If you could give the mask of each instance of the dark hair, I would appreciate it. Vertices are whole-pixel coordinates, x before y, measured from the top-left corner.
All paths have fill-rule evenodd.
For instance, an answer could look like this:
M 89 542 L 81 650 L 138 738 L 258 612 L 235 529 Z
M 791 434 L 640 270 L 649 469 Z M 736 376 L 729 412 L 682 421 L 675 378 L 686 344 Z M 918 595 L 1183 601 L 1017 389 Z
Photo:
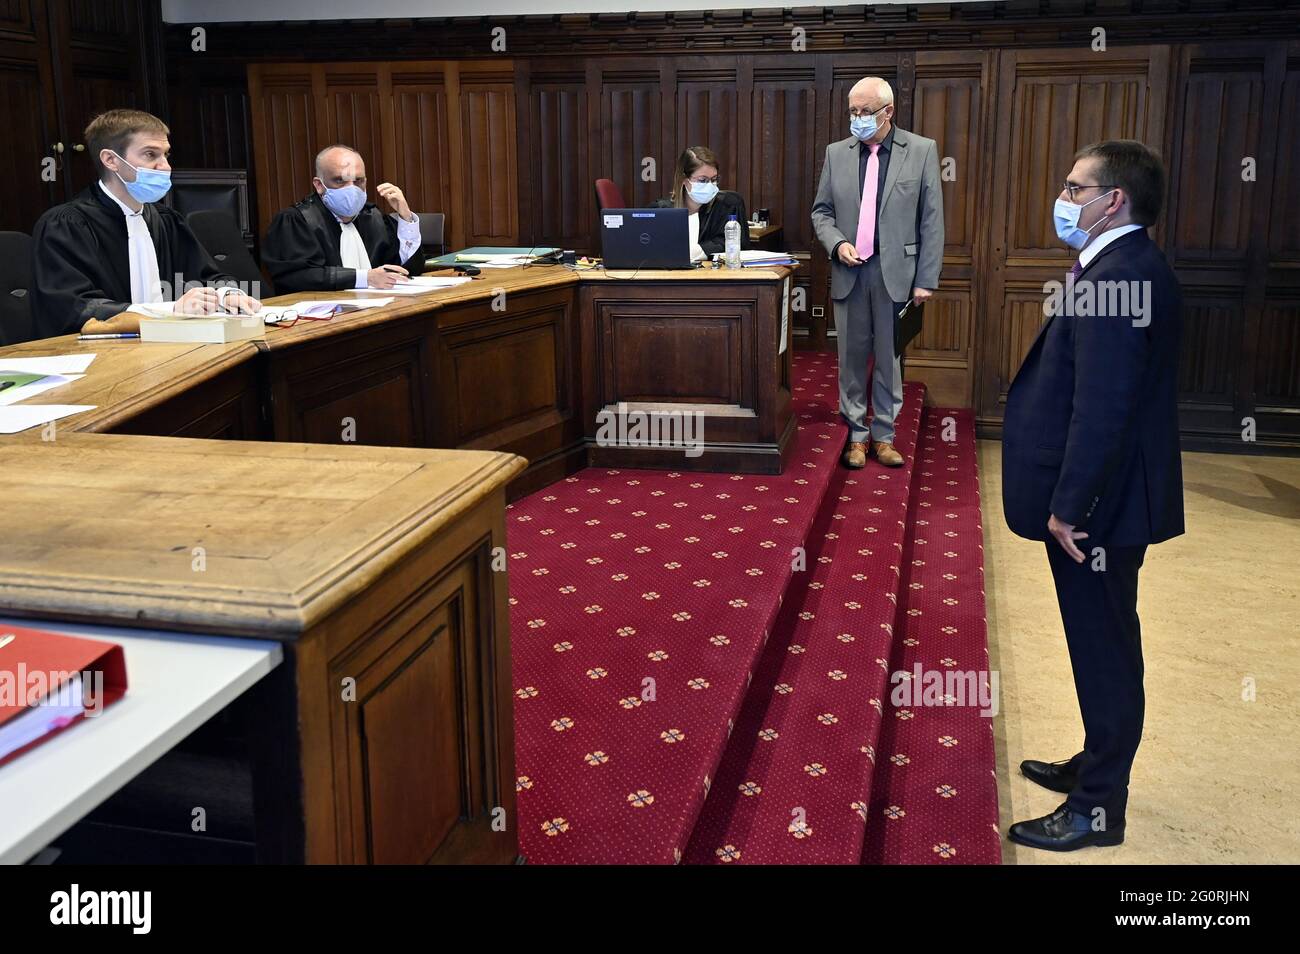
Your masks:
M 164 121 L 149 113 L 133 109 L 114 109 L 99 114 L 90 121 L 83 134 L 86 146 L 98 175 L 103 178 L 107 172 L 98 155 L 104 149 L 112 150 L 121 158 L 129 146 L 131 139 L 135 134 L 145 132 L 166 135 L 170 132 Z
M 1161 213 L 1165 188 L 1165 170 L 1159 154 L 1141 142 L 1134 140 L 1108 140 L 1087 145 L 1076 154 L 1075 159 L 1094 158 L 1099 160 L 1098 176 L 1100 183 L 1112 185 L 1121 189 L 1129 200 L 1132 222 L 1145 226 L 1153 225 Z
M 704 146 L 690 146 L 683 151 L 677 161 L 674 178 L 673 197 L 673 206 L 678 207 L 684 206 L 683 185 L 701 166 L 709 165 L 721 171 L 718 158 L 712 150 Z

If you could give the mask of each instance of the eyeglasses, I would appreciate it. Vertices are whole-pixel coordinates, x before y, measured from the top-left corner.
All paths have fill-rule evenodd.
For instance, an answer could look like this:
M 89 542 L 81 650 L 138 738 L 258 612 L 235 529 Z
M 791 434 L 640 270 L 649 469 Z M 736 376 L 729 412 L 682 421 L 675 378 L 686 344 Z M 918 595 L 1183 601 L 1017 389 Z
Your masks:
M 872 115 L 886 108 L 890 104 L 886 104 L 874 109 L 857 109 L 850 107 L 849 114 L 851 118 L 857 118 Z
M 710 178 L 693 177 L 689 179 L 689 181 L 697 184 L 717 184 L 720 182 L 718 175 Z
M 326 314 L 308 314 L 304 312 L 289 311 L 285 312 L 285 317 L 274 323 L 276 327 L 285 328 L 292 328 L 299 320 L 314 321 L 327 321 L 344 312 L 346 306 L 340 304 L 333 306 Z
M 1063 185 L 1062 191 L 1066 192 L 1072 202 L 1076 200 L 1075 191 L 1097 188 L 1115 188 L 1114 184 L 1082 185 L 1076 185 L 1072 184 L 1067 181 Z

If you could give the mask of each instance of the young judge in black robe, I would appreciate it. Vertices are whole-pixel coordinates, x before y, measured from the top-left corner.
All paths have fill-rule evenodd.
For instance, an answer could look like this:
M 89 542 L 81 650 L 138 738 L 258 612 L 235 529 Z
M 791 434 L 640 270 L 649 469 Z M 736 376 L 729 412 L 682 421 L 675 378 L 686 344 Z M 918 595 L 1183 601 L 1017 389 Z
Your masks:
M 151 176 L 163 182 L 170 171 L 168 129 L 156 116 L 133 110 L 113 110 L 96 117 L 85 130 L 85 142 L 101 178 L 69 202 L 50 209 L 39 220 L 34 231 L 33 292 L 33 324 L 39 339 L 78 332 L 120 331 L 138 327 L 138 316 L 108 323 L 135 304 L 173 302 L 175 311 L 188 314 L 251 313 L 261 307 L 256 300 L 238 291 L 236 279 L 219 271 L 179 213 L 168 207 L 134 197 L 129 190 L 145 195 L 137 182 Z M 127 219 L 132 214 L 144 223 L 155 260 L 159 291 L 141 294 L 141 274 L 154 274 L 145 245 L 132 245 Z M 185 291 L 187 283 L 203 285 Z
M 375 190 L 397 214 L 396 220 L 365 199 L 366 173 L 363 158 L 349 146 L 333 145 L 317 154 L 313 194 L 275 215 L 263 244 L 263 262 L 280 292 L 325 291 L 367 288 L 389 288 L 409 274 L 419 274 L 425 267 L 418 222 L 399 187 L 382 182 Z
M 720 161 L 712 150 L 703 146 L 690 146 L 679 155 L 675 172 L 673 193 L 667 198 L 656 201 L 654 207 L 686 207 L 690 214 L 688 222 L 692 260 L 699 260 L 725 251 L 725 226 L 733 214 L 740 225 L 740 249 L 750 249 L 748 219 L 744 200 L 739 193 L 718 189 Z

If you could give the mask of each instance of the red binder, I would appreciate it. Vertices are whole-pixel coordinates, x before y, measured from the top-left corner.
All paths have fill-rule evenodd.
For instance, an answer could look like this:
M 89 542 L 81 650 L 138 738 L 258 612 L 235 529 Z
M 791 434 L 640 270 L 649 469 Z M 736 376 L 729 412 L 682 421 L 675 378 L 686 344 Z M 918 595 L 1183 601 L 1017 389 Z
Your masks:
M 125 695 L 127 683 L 123 650 L 119 645 L 31 629 L 0 626 L 0 766 L 84 718 L 99 717 L 105 708 Z

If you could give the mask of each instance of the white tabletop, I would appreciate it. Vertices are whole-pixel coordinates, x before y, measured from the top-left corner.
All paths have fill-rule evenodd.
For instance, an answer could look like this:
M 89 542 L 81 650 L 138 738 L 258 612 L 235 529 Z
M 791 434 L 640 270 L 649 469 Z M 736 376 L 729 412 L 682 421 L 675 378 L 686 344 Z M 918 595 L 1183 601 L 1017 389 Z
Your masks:
M 0 616 L 0 625 L 30 628 L 111 641 L 123 646 L 127 671 L 127 694 L 93 719 L 85 719 L 0 767 L 0 864 L 24 863 L 273 669 L 284 657 L 277 642 L 5 618 Z

